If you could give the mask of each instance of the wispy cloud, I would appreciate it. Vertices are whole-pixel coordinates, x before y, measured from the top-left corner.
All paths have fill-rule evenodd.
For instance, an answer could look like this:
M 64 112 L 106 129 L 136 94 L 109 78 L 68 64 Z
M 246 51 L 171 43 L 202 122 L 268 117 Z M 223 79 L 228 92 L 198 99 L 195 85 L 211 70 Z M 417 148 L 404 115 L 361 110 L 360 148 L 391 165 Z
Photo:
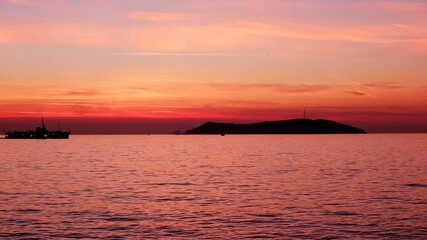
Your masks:
M 365 87 L 370 88 L 389 89 L 399 89 L 404 87 L 404 86 L 398 83 L 392 82 L 375 82 L 373 83 L 367 83 L 361 84 Z
M 11 4 L 26 5 L 32 5 L 37 4 L 35 3 L 39 1 L 36 0 L 7 0 L 5 1 Z
M 265 56 L 268 54 L 256 53 L 234 52 L 147 52 L 149 51 L 145 52 L 140 51 L 142 52 L 112 52 L 90 53 L 80 53 L 77 55 L 122 55 L 127 56 L 125 55 L 132 56 L 228 56 L 232 57 L 234 56 L 238 57 L 243 56 L 254 56 L 252 57 L 261 56 Z M 277 56 L 289 56 L 285 54 L 281 55 L 274 55 Z
M 9 4 L 18 6 L 23 7 L 47 7 L 50 5 L 58 3 L 58 1 L 54 0 L 2 0 Z
M 150 91 L 154 89 L 150 87 L 135 86 L 131 86 L 126 88 L 129 88 L 127 89 L 135 90 L 146 91 Z
M 178 13 L 170 12 L 172 13 L 158 12 L 137 11 L 135 11 L 128 14 L 127 17 L 131 19 L 143 21 L 158 22 L 167 22 L 174 21 L 189 20 L 193 20 L 199 17 L 196 15 L 190 14 Z
M 367 96 L 369 95 L 365 93 L 360 91 L 346 91 L 346 93 L 354 95 L 363 96 Z
M 407 28 L 408 26 L 404 24 L 392 24 L 393 27 L 400 28 Z
M 359 96 L 364 96 L 372 98 L 378 98 L 374 96 L 365 92 L 361 91 L 346 91 L 347 95 L 348 94 Z
M 73 90 L 67 91 L 60 93 L 58 93 L 58 95 L 67 96 L 93 96 L 101 94 L 99 92 L 99 91 L 88 89 L 85 89 L 81 90 Z
M 127 49 L 134 49 L 134 54 L 144 54 L 157 53 L 174 54 L 169 52 L 186 52 L 194 54 L 219 51 L 228 55 L 231 48 L 234 52 L 249 53 L 253 50 L 268 47 L 276 50 L 274 54 L 285 54 L 281 48 L 285 41 L 293 41 L 300 40 L 328 42 L 346 42 L 372 44 L 402 44 L 427 46 L 427 32 L 415 26 L 407 26 L 392 24 L 370 24 L 346 25 L 325 23 L 315 24 L 303 21 L 283 22 L 244 20 L 237 18 L 224 20 L 214 19 L 205 19 L 203 24 L 196 21 L 182 21 L 186 20 L 197 20 L 200 16 L 192 14 L 174 13 L 163 13 L 142 11 L 129 13 L 126 18 L 149 22 L 143 25 L 127 24 L 116 25 L 79 23 L 75 22 L 35 22 L 15 21 L 7 23 L 1 23 L 0 41 L 6 42 L 41 44 L 46 45 L 73 45 L 107 47 L 123 47 Z M 169 24 L 155 24 L 155 22 L 164 22 Z M 137 52 L 141 50 L 148 53 Z
M 326 85 L 316 84 L 318 85 L 300 84 L 291 85 L 289 84 L 278 84 L 274 83 L 270 84 L 245 84 L 241 83 L 237 84 L 230 84 L 214 83 L 209 86 L 222 90 L 227 90 L 232 91 L 237 90 L 241 91 L 246 90 L 255 90 L 259 89 L 268 90 L 279 92 L 292 93 L 310 93 L 324 91 L 330 89 L 330 87 Z

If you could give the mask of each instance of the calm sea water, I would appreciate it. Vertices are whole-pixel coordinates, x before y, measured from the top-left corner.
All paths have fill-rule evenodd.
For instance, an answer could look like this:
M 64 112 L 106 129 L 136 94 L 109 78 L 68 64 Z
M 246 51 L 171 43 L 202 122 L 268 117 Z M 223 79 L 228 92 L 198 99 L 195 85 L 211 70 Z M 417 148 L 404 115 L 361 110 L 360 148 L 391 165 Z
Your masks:
M 427 239 L 427 134 L 371 134 L 367 135 L 305 135 L 215 136 L 73 136 L 68 140 L 0 140 L 0 239 L 88 238 L 113 239 L 179 238 L 206 239 L 263 238 L 292 239 L 394 239 Z

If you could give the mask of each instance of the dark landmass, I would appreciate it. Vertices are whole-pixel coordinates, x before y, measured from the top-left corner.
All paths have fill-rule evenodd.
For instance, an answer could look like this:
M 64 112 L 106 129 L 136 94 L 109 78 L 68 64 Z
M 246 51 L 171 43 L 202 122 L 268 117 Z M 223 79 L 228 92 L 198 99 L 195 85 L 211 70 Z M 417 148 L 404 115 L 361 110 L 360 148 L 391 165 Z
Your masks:
M 211 122 L 207 122 L 200 126 L 186 132 L 185 134 L 363 134 L 367 132 L 365 130 L 336 122 L 322 119 L 314 120 L 302 118 L 303 119 L 296 119 L 277 121 L 271 121 L 249 124 L 219 123 Z

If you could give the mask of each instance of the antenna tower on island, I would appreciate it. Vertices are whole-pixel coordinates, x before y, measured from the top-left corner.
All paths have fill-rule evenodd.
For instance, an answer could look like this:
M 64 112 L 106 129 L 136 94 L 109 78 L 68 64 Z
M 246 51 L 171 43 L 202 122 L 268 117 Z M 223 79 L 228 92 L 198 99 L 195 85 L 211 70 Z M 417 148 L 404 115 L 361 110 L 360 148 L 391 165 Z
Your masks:
M 304 108 L 304 119 L 306 119 L 306 108 Z

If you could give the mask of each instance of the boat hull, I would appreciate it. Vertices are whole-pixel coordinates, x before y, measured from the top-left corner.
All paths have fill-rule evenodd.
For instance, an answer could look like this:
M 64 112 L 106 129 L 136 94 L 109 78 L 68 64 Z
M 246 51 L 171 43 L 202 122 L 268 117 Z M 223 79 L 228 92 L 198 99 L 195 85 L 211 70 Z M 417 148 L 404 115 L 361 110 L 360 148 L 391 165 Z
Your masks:
M 5 134 L 5 138 L 8 139 L 68 139 L 71 133 L 70 131 L 65 132 L 59 131 L 48 131 L 47 133 L 39 134 L 38 133 L 34 131 L 22 132 L 15 131 L 13 132 L 6 132 Z

